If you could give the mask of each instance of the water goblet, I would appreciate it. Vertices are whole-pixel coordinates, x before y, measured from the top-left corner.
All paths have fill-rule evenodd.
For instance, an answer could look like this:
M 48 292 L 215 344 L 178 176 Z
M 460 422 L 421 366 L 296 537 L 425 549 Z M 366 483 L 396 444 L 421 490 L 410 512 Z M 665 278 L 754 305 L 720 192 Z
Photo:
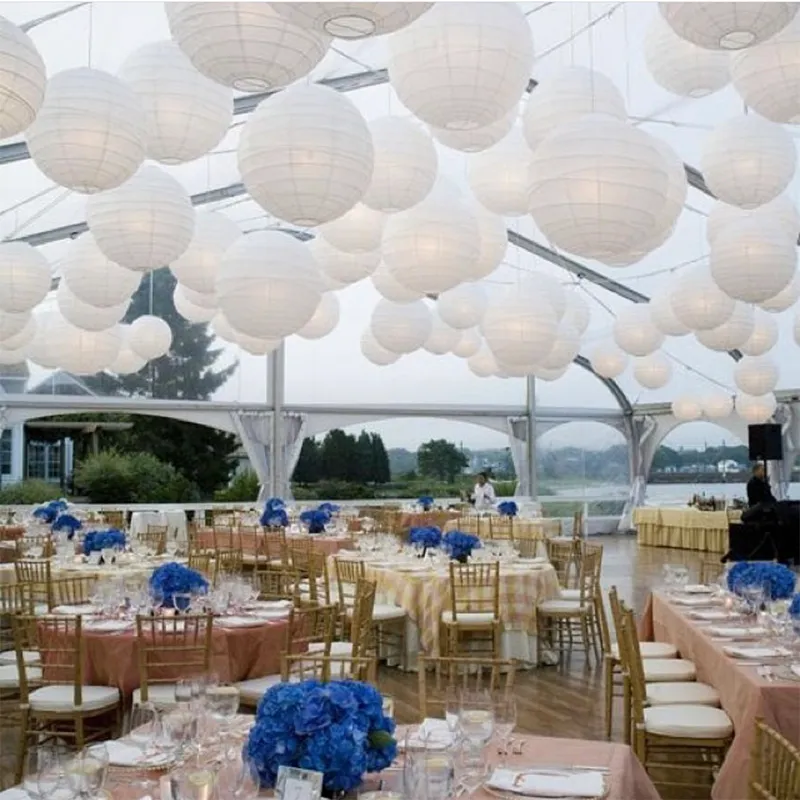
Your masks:
M 190 613 L 193 598 L 191 593 L 187 592 L 173 593 L 173 605 L 177 612 L 186 614 Z
M 143 760 L 156 755 L 158 751 L 158 743 L 161 737 L 161 719 L 158 711 L 153 704 L 148 702 L 134 705 L 131 711 L 127 738 L 137 749 L 141 750 Z M 147 778 L 143 778 L 133 783 L 141 788 L 147 788 L 152 785 L 153 781 Z
M 172 558 L 174 558 L 178 550 L 179 546 L 177 539 L 177 535 L 168 534 L 165 548 L 168 555 Z
M 215 774 L 209 767 L 198 764 L 181 767 L 169 775 L 169 780 L 172 797 L 176 800 L 213 800 L 216 785 Z
M 500 751 L 502 755 L 502 763 L 504 764 L 508 755 L 509 743 L 512 734 L 517 724 L 517 710 L 515 698 L 509 694 L 499 693 L 493 699 L 494 729 L 500 741 Z
M 472 744 L 483 746 L 492 738 L 494 731 L 494 718 L 491 698 L 487 692 L 472 692 L 464 691 L 461 697 L 461 706 L 459 716 L 459 731 L 462 737 Z
M 485 781 L 488 769 L 488 765 L 484 758 L 481 748 L 476 747 L 468 741 L 463 741 L 456 753 L 455 760 L 455 774 L 456 784 L 463 793 L 469 798 Z
M 251 800 L 258 796 L 260 784 L 256 767 L 251 761 L 242 758 L 241 752 L 237 756 L 226 762 L 220 773 L 219 781 L 220 793 L 226 798 L 236 798 L 240 800 Z
M 70 763 L 67 774 L 72 788 L 77 792 L 79 797 L 95 800 L 99 800 L 102 796 L 100 793 L 104 785 L 109 762 L 109 756 L 105 743 L 96 743 L 86 746 Z
M 28 748 L 24 766 L 22 788 L 33 800 L 72 800 L 75 796 L 66 774 L 67 767 L 71 753 L 65 745 L 46 744 Z

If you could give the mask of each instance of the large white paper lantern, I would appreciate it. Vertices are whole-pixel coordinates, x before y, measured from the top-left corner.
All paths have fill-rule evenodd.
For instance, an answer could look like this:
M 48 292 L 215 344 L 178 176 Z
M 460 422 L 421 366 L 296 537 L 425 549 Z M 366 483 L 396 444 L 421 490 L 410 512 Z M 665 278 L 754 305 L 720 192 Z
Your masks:
M 12 242 L 0 242 L 0 310 L 8 312 L 18 313 L 31 310 L 46 297 L 51 287 L 51 273 L 49 264 L 42 254 L 32 246 L 24 242 Z M 0 54 L 0 68 L 2 65 L 2 54 Z
M 701 397 L 701 403 L 704 415 L 710 419 L 720 419 L 728 417 L 733 412 L 734 402 L 731 396 L 720 391 L 713 391 Z
M 91 375 L 102 371 L 110 366 L 118 356 L 122 343 L 122 334 L 118 326 L 102 331 L 88 331 L 75 327 L 60 315 L 55 315 L 46 332 L 47 345 L 57 366 L 68 372 L 79 375 Z
M 390 352 L 400 354 L 411 353 L 424 345 L 431 333 L 433 326 L 432 314 L 423 300 L 402 304 L 393 303 L 384 299 L 377 304 L 372 314 L 370 326 L 372 334 L 379 345 Z
M 613 341 L 605 341 L 597 344 L 588 352 L 588 358 L 593 371 L 602 378 L 613 379 L 624 373 L 629 361 L 629 356 L 617 347 Z
M 7 312 L 0 310 L 0 342 L 5 340 L 20 333 L 28 323 L 31 317 L 31 312 Z
M 664 387 L 670 381 L 672 374 L 672 365 L 669 359 L 661 352 L 656 352 L 641 358 L 636 359 L 634 363 L 633 374 L 634 379 L 644 388 L 654 390 Z
M 664 335 L 677 337 L 684 336 L 691 332 L 691 328 L 678 319 L 672 307 L 672 289 L 668 286 L 666 291 L 657 292 L 651 299 L 648 305 L 652 322 Z
M 60 315 L 49 311 L 45 311 L 40 308 L 32 314 L 24 315 L 28 318 L 34 317 L 36 329 L 33 339 L 25 347 L 23 351 L 27 359 L 46 369 L 55 369 L 59 366 L 51 349 L 49 332 L 56 319 L 61 319 Z M 3 312 L 0 312 L 0 341 L 3 340 L 2 332 L 3 322 Z
M 778 341 L 778 326 L 773 316 L 759 308 L 755 308 L 753 319 L 754 323 L 752 332 L 746 341 L 737 347 L 746 356 L 761 356 L 770 351 Z
M 479 325 L 486 311 L 488 300 L 485 290 L 480 284 L 472 283 L 464 283 L 440 294 L 437 299 L 437 311 L 442 320 L 449 326 L 455 329 L 462 330 Z
M 440 143 L 447 147 L 463 152 L 474 153 L 483 151 L 502 140 L 511 130 L 518 116 L 518 109 L 516 106 L 498 120 L 483 127 L 467 130 L 446 130 L 434 127 L 429 127 L 432 136 Z
M 735 408 L 738 415 L 749 424 L 762 424 L 767 422 L 771 419 L 777 408 L 777 401 L 774 394 L 771 393 L 760 396 L 753 396 L 739 392 L 735 398 Z
M 537 366 L 547 370 L 559 370 L 569 365 L 578 354 L 581 342 L 580 333 L 568 322 L 561 321 L 552 348 L 548 354 L 538 362 Z
M 570 365 L 565 365 L 555 369 L 551 369 L 537 365 L 532 368 L 531 373 L 537 379 L 549 382 L 553 382 L 560 379 L 567 371 Z
M 317 84 L 293 86 L 259 105 L 243 128 L 238 149 L 238 166 L 245 186 L 252 197 L 261 207 L 278 218 L 301 226 L 312 227 L 341 217 L 363 198 L 372 178 L 374 154 L 371 133 L 360 111 L 344 94 Z
M 185 319 L 189 322 L 195 324 L 202 324 L 210 322 L 213 318 L 216 312 L 216 308 L 204 308 L 193 303 L 187 298 L 184 287 L 179 283 L 177 283 L 173 292 L 173 303 L 177 312 Z
M 371 282 L 378 293 L 385 299 L 394 303 L 409 303 L 421 299 L 425 293 L 413 290 L 398 282 L 385 264 L 381 263 L 378 268 L 374 271 L 370 277 Z
M 283 339 L 273 339 L 267 340 L 249 336 L 236 331 L 236 342 L 243 350 L 251 355 L 258 356 L 265 356 L 277 349 L 282 343 Z
M 679 96 L 697 98 L 704 97 L 725 87 L 731 81 L 728 53 L 701 48 L 678 36 L 661 17 L 655 15 L 647 32 L 644 43 L 644 52 L 647 68 L 655 82 L 668 91 Z
M 753 306 L 737 301 L 732 315 L 721 326 L 708 330 L 698 330 L 695 335 L 698 341 L 709 349 L 722 352 L 739 348 L 748 341 L 754 330 L 755 320 Z
M 147 43 L 130 55 L 123 64 L 118 75 L 136 93 L 144 110 L 147 134 L 146 143 L 148 157 L 166 164 L 176 164 L 192 161 L 208 153 L 222 141 L 233 119 L 233 92 L 198 72 L 183 51 L 172 40 Z
M 431 8 L 434 3 L 352 2 L 309 3 L 279 2 L 270 4 L 280 15 L 299 27 L 316 31 L 341 39 L 360 39 L 365 37 L 385 35 L 408 25 Z
M 237 344 L 238 333 L 228 320 L 223 312 L 217 311 L 211 321 L 210 327 L 216 337 L 230 344 Z
M 310 340 L 320 339 L 326 336 L 336 328 L 340 317 L 340 306 L 338 298 L 334 292 L 327 292 L 322 295 L 320 302 L 311 319 L 301 328 L 297 331 L 297 335 Z
M 719 125 L 706 137 L 701 158 L 701 166 L 704 178 L 711 192 L 723 202 L 748 209 L 760 206 L 776 198 L 787 188 L 795 173 L 797 156 L 794 142 L 788 132 L 778 125 L 752 114 L 733 118 Z
M 470 265 L 468 272 L 464 276 L 463 280 L 479 280 L 491 274 L 501 263 L 505 257 L 509 245 L 508 238 L 508 232 L 504 218 L 488 211 L 478 203 L 473 203 L 470 207 L 477 221 L 479 238 L 479 253 L 477 261 Z
M 44 99 L 47 76 L 44 62 L 30 37 L 19 28 L 4 17 L 0 17 L 0 139 L 4 139 L 21 133 L 32 123 Z
M 104 307 L 98 307 L 85 303 L 73 294 L 66 283 L 62 281 L 56 292 L 56 297 L 59 310 L 65 319 L 73 325 L 83 330 L 92 331 L 101 331 L 109 329 L 121 321 L 127 311 L 130 301 L 126 300 L 116 306 Z
M 432 126 L 447 130 L 469 130 L 483 127 L 499 120 L 519 102 L 530 78 L 533 59 L 533 41 L 528 21 L 519 5 L 511 2 L 477 2 L 473 3 L 439 3 L 411 25 L 394 34 L 387 40 L 389 81 L 405 106 L 420 119 Z
M 143 109 L 138 98 L 131 88 L 113 75 L 86 66 L 57 73 L 49 79 L 44 99 L 35 120 L 26 130 L 25 137 L 31 157 L 41 172 L 56 183 L 77 192 L 90 194 L 118 187 L 134 174 L 144 160 L 147 135 Z
M 438 168 L 438 156 L 432 139 L 420 126 L 403 117 L 389 116 L 370 121 L 369 125 L 374 147 L 374 165 L 372 179 L 363 199 L 363 203 L 373 209 L 389 213 L 406 210 L 423 200 L 433 188 Z
M 672 309 L 678 320 L 692 330 L 708 330 L 720 326 L 734 313 L 735 301 L 720 289 L 707 268 L 699 268 L 691 271 L 681 277 L 676 284 L 670 296 Z
M 471 328 L 460 332 L 458 339 L 452 348 L 452 353 L 459 358 L 468 359 L 478 353 L 483 343 L 479 328 Z
M 186 300 L 193 305 L 206 310 L 216 310 L 218 306 L 216 292 L 212 293 L 203 293 L 197 292 L 185 286 L 181 286 L 181 291 Z
M 34 314 L 24 314 L 27 319 L 23 328 L 15 334 L 3 338 L 0 342 L 0 347 L 8 351 L 16 350 L 20 350 L 28 346 L 37 334 L 39 316 Z
M 746 394 L 758 396 L 773 391 L 777 385 L 779 377 L 779 370 L 775 361 L 768 356 L 762 356 L 754 357 L 746 356 L 737 363 L 734 372 L 734 380 L 738 389 Z
M 484 342 L 479 351 L 472 356 L 467 361 L 467 365 L 470 371 L 478 377 L 483 378 L 491 377 L 497 374 L 498 368 L 497 362 L 488 346 Z
M 365 358 L 372 363 L 378 366 L 387 366 L 393 364 L 400 358 L 399 354 L 391 352 L 382 347 L 375 339 L 370 329 L 364 331 L 360 340 L 360 349 Z
M 165 7 L 172 36 L 200 73 L 217 82 L 243 92 L 257 92 L 284 87 L 307 75 L 325 56 L 331 43 L 329 36 L 296 26 L 283 17 L 267 2 L 169 3 Z
M 719 233 L 711 247 L 710 258 L 710 268 L 713 279 L 726 294 L 735 299 L 751 303 L 761 302 L 774 296 L 789 285 L 797 269 L 797 243 L 788 238 L 777 225 L 764 221 L 746 220 L 735 226 L 728 226 Z
M 214 292 L 216 279 L 224 252 L 243 234 L 236 223 L 224 214 L 213 212 L 198 212 L 195 218 L 194 234 L 184 253 L 170 263 L 170 269 L 180 283 L 197 292 L 209 294 Z
M 145 165 L 129 181 L 114 190 L 91 196 L 87 202 L 87 224 L 101 251 L 115 263 L 138 272 L 144 272 L 166 266 L 184 254 L 192 239 L 195 229 L 195 212 L 188 194 L 182 185 L 173 177 L 158 167 Z
M 126 341 L 132 351 L 148 361 L 159 358 L 167 353 L 172 343 L 172 332 L 167 322 L 161 318 L 151 315 L 143 315 L 134 320 L 130 325 Z
M 355 254 L 375 252 L 380 248 L 386 217 L 383 213 L 374 210 L 359 202 L 354 207 L 338 218 L 319 227 L 319 234 L 329 245 L 342 252 Z
M 785 288 L 775 295 L 759 303 L 759 307 L 764 310 L 774 313 L 779 313 L 788 309 L 795 305 L 800 296 L 800 273 L 795 272 L 790 282 Z
M 320 235 L 309 242 L 309 248 L 323 274 L 334 281 L 337 285 L 342 286 L 354 283 L 370 276 L 377 268 L 380 263 L 380 250 L 375 250 L 370 252 L 352 253 L 344 253 L 331 245 Z
M 673 400 L 671 404 L 672 415 L 677 419 L 685 422 L 697 420 L 703 415 L 703 406 L 700 398 L 690 394 L 686 394 L 678 397 Z
M 651 354 L 663 344 L 664 335 L 651 321 L 650 310 L 646 304 L 638 304 L 624 308 L 617 316 L 613 324 L 613 338 L 617 345 L 626 353 L 636 356 L 645 356 Z
M 0 365 L 12 365 L 24 363 L 28 357 L 26 348 L 12 349 L 0 344 Z
M 108 371 L 117 375 L 122 375 L 135 374 L 144 368 L 148 361 L 141 357 L 130 348 L 127 341 L 129 326 L 118 326 L 123 329 L 121 348 L 117 356 L 108 368 Z
M 454 328 L 444 322 L 438 313 L 432 313 L 432 329 L 430 334 L 424 344 L 423 349 L 434 355 L 443 355 L 450 352 L 457 345 L 461 338 L 461 332 Z
M 787 194 L 782 194 L 773 200 L 753 209 L 745 209 L 719 202 L 713 205 L 706 221 L 706 235 L 709 243 L 713 244 L 721 231 L 728 227 L 735 227 L 746 221 L 776 225 L 791 239 L 796 240 L 800 234 L 800 215 L 794 202 Z
M 663 17 L 679 37 L 706 49 L 715 50 L 737 50 L 755 45 L 768 39 L 784 28 L 797 13 L 797 3 L 791 2 L 659 2 L 659 9 Z
M 572 123 L 588 115 L 598 114 L 610 116 L 622 121 L 628 118 L 623 97 L 612 81 L 605 75 L 581 66 L 570 66 L 563 68 L 542 80 L 530 95 L 523 116 L 523 134 L 531 149 L 535 150 L 541 142 L 562 125 Z
M 560 127 L 536 148 L 531 164 L 532 186 L 530 198 L 530 211 L 538 227 L 557 247 L 582 256 L 601 260 L 632 251 L 643 240 L 657 234 L 668 188 L 668 176 L 662 154 L 647 133 L 608 116 L 590 115 Z
M 591 311 L 586 301 L 577 289 L 573 289 L 564 293 L 565 303 L 564 313 L 562 317 L 562 323 L 571 325 L 577 332 L 579 336 L 582 336 L 588 328 L 591 320 Z

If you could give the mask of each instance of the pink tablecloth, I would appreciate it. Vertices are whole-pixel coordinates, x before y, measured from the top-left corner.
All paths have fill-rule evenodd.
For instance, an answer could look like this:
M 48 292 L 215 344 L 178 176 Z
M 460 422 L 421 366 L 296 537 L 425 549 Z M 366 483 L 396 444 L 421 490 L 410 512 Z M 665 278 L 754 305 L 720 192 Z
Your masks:
M 25 532 L 24 526 L 18 525 L 0 525 L 0 541 L 13 541 L 23 536 Z
M 240 541 L 244 553 L 264 552 L 264 534 L 249 532 L 242 533 L 209 529 L 198 532 L 197 543 L 199 548 L 229 547 L 238 546 Z M 298 534 L 287 534 L 287 544 L 299 543 L 311 540 L 312 551 L 329 555 L 333 555 L 341 549 L 346 549 L 353 546 L 353 539 L 349 536 L 333 536 Z
M 735 738 L 712 790 L 712 800 L 741 800 L 749 773 L 749 760 L 755 717 L 763 717 L 766 723 L 777 730 L 795 745 L 800 745 L 800 683 L 780 680 L 769 681 L 759 676 L 755 667 L 741 666 L 723 652 L 723 643 L 713 641 L 701 624 L 687 618 L 680 608 L 672 604 L 661 593 L 653 593 L 648 601 L 640 627 L 640 634 L 643 639 L 673 643 L 678 649 L 681 656 L 695 662 L 698 680 L 713 685 L 720 693 L 722 706 L 732 719 L 735 727 Z

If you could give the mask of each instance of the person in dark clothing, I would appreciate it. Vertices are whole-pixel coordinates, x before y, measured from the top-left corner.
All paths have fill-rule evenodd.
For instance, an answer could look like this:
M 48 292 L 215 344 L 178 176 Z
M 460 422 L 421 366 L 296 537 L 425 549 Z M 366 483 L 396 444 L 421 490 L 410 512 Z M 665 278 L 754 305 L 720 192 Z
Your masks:
M 764 464 L 758 463 L 753 466 L 752 476 L 749 480 L 746 487 L 749 507 L 753 507 L 759 504 L 776 502 L 765 474 Z

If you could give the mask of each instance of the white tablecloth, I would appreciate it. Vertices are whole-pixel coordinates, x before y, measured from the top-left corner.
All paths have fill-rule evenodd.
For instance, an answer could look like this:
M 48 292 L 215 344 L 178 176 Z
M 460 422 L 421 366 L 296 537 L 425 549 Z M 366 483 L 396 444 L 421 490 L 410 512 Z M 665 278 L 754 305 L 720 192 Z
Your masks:
M 149 525 L 160 526 L 167 526 L 170 535 L 177 534 L 177 541 L 183 545 L 187 545 L 187 523 L 185 511 L 172 510 L 168 511 L 160 511 L 132 512 L 129 530 L 131 535 L 135 536 L 141 533 L 146 533 Z

